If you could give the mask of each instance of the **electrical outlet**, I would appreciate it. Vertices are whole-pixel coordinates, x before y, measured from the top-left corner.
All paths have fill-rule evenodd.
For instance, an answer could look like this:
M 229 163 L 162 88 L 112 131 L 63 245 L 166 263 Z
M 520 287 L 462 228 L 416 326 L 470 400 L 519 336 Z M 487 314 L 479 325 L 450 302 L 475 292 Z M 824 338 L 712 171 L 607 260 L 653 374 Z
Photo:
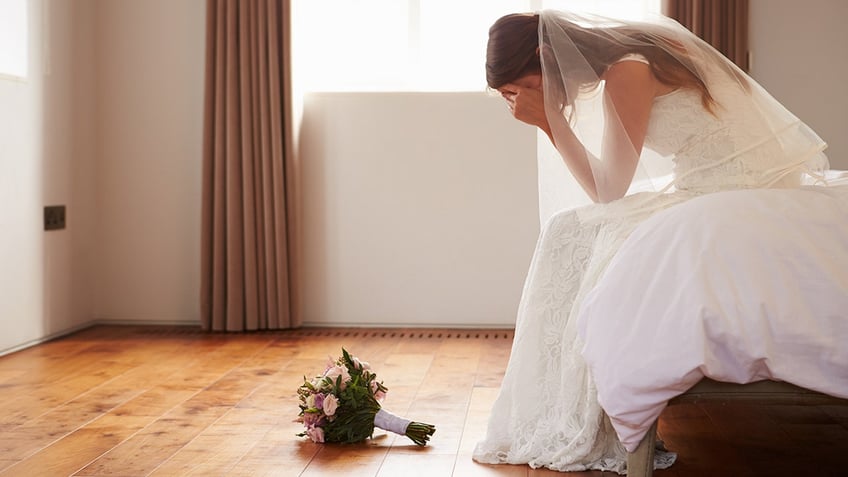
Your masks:
M 66 225 L 66 209 L 64 205 L 59 205 L 55 206 L 44 206 L 44 230 L 57 230 L 64 229 Z

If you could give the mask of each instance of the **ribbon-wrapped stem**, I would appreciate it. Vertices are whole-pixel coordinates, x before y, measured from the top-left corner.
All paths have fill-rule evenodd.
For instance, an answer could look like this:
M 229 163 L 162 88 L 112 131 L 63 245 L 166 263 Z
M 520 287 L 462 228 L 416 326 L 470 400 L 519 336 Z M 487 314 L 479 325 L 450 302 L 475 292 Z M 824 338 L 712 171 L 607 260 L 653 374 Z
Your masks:
M 433 425 L 407 420 L 397 416 L 387 411 L 380 409 L 375 416 L 374 421 L 374 426 L 400 435 L 404 435 L 411 439 L 414 443 L 420 446 L 425 446 L 435 431 L 435 427 Z

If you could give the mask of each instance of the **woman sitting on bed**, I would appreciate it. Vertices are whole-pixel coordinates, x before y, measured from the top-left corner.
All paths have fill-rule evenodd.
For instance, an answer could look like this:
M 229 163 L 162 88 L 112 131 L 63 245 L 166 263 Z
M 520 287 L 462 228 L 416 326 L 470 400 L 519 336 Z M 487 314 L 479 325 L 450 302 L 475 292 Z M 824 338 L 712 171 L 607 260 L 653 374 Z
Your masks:
M 582 357 L 575 317 L 585 294 L 591 290 L 622 243 L 638 224 L 657 212 L 694 197 L 718 191 L 751 188 L 800 187 L 803 172 L 814 176 L 827 168 L 823 141 L 742 71 L 680 25 L 666 18 L 636 23 L 543 10 L 540 14 L 518 14 L 502 17 L 490 28 L 486 64 L 487 84 L 501 94 L 514 117 L 544 131 L 583 190 L 596 204 L 579 208 L 564 209 L 547 218 L 535 252 L 519 308 L 511 358 L 489 422 L 487 437 L 475 448 L 474 459 L 484 463 L 526 464 L 563 471 L 595 469 L 624 473 L 626 454 L 597 400 L 595 385 Z M 636 180 L 648 179 L 641 157 L 649 151 L 666 159 L 671 178 L 650 192 L 627 194 Z M 658 454 L 658 467 L 671 465 L 675 455 Z M 548 184 L 542 179 L 540 195 L 561 184 Z

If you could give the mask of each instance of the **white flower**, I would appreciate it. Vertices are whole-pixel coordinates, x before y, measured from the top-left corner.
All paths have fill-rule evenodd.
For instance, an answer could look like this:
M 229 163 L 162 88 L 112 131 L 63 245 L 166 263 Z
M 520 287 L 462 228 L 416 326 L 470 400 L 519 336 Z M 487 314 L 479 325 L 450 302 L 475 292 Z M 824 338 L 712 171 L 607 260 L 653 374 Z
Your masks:
M 339 402 L 335 395 L 331 394 L 326 396 L 323 402 L 323 410 L 325 415 L 329 417 L 334 415 L 338 407 Z

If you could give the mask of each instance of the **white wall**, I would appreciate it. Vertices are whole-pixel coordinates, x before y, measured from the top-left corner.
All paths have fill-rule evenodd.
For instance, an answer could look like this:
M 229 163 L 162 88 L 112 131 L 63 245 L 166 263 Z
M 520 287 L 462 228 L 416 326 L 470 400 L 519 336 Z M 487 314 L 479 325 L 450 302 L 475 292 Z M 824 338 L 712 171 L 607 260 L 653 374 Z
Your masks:
M 0 180 L 0 352 L 85 324 L 90 320 L 93 309 L 92 264 L 95 232 L 94 199 L 95 170 L 93 162 L 92 94 L 96 78 L 91 74 L 93 38 L 91 34 L 92 2 L 87 0 L 71 2 L 46 2 L 31 0 L 29 4 L 29 74 L 25 80 L 0 79 Z M 67 226 L 65 230 L 44 232 L 42 222 L 43 206 L 62 204 L 67 206 Z
M 499 98 L 481 93 L 316 93 L 306 97 L 300 145 L 303 172 L 304 210 L 303 310 L 305 324 L 315 325 L 511 326 L 539 228 L 536 185 L 535 130 L 512 120 Z
M 205 9 L 203 0 L 148 0 L 140 1 L 86 0 L 29 0 L 30 76 L 24 81 L 0 79 L 0 219 L 0 354 L 98 321 L 198 322 L 200 181 Z M 45 232 L 42 226 L 43 205 L 66 204 L 68 224 L 66 230 Z
M 841 0 L 751 0 L 750 5 L 750 49 L 752 53 L 751 75 L 791 111 L 808 124 L 829 144 L 827 152 L 832 168 L 848 170 L 848 93 L 845 88 L 848 83 L 848 31 L 845 24 L 848 13 L 848 2 Z

